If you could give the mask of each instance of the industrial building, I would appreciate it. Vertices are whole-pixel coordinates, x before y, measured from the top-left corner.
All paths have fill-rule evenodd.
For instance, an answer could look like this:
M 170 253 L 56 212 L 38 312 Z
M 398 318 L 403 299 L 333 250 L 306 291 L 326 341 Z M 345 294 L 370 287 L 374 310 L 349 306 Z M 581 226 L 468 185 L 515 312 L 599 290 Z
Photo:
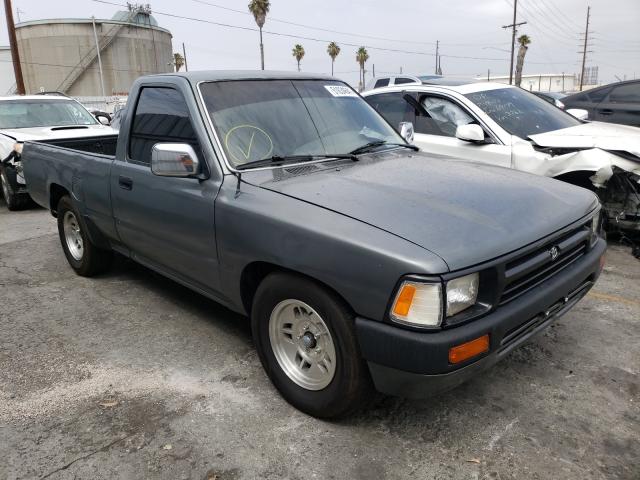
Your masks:
M 523 89 L 536 91 L 563 92 L 569 92 L 578 90 L 579 82 L 575 74 L 553 73 L 547 73 L 545 74 L 522 74 L 521 86 Z M 485 77 L 477 77 L 478 80 L 488 80 L 493 82 L 509 84 L 509 75 L 496 76 L 491 75 L 489 78 Z
M 24 22 L 16 25 L 17 42 L 21 61 L 26 94 L 46 91 L 59 91 L 75 97 L 126 96 L 134 80 L 141 75 L 173 71 L 172 34 L 159 26 L 148 5 L 129 5 L 128 10 L 117 12 L 111 20 L 97 19 L 55 19 Z

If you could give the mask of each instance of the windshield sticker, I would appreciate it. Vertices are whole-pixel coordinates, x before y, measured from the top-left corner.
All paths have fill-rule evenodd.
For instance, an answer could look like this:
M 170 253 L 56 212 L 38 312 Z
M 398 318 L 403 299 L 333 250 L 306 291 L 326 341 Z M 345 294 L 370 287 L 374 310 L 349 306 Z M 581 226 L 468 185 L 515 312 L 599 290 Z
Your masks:
M 326 89 L 335 97 L 357 97 L 357 94 L 350 88 L 345 86 L 333 85 L 325 85 L 325 89 Z
M 225 137 L 225 145 L 228 152 L 235 162 L 239 164 L 270 157 L 274 148 L 272 139 L 265 131 L 258 127 L 251 125 L 238 125 L 229 130 Z

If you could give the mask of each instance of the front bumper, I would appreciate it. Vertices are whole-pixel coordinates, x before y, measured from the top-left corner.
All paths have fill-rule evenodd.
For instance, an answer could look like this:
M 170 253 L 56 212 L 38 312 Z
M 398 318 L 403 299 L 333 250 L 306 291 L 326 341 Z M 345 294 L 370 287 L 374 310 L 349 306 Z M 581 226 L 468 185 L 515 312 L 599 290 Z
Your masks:
M 606 250 L 606 242 L 600 238 L 587 254 L 578 262 L 563 270 L 533 290 L 504 305 L 485 316 L 469 323 L 435 332 L 421 332 L 408 330 L 386 323 L 356 317 L 356 329 L 362 353 L 368 364 L 375 386 L 380 392 L 412 398 L 422 398 L 451 389 L 502 359 L 511 351 L 543 331 L 556 319 L 565 313 L 585 295 L 596 281 L 601 271 L 601 258 Z M 488 333 L 490 337 L 490 350 L 482 356 L 473 358 L 464 363 L 453 365 L 448 362 L 448 353 L 450 348 L 477 338 Z

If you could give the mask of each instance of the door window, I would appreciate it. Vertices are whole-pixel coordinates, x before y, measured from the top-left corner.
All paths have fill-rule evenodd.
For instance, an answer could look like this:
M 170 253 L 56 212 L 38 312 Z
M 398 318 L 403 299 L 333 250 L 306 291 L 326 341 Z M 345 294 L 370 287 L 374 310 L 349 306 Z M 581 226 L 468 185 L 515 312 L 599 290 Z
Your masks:
M 622 85 L 614 88 L 609 97 L 609 101 L 613 103 L 640 103 L 640 83 L 632 83 L 630 84 Z
M 398 77 L 400 78 L 395 78 L 394 83 L 394 84 L 399 85 L 397 84 L 402 84 L 417 83 L 416 81 L 410 78 L 402 77 Z
M 190 119 L 188 107 L 182 94 L 173 88 L 157 87 L 146 87 L 141 91 L 136 108 L 130 133 L 129 152 L 129 157 L 132 161 L 148 165 L 151 163 L 151 153 L 153 146 L 157 143 L 185 143 L 190 145 L 200 157 L 201 151 L 194 128 Z
M 389 85 L 389 78 L 385 78 L 387 79 L 380 79 L 375 82 L 374 88 L 378 88 L 385 87 Z
M 473 123 L 475 123 L 475 119 L 471 116 L 457 104 L 450 100 L 440 97 L 425 95 L 420 98 L 420 103 L 428 113 L 429 117 L 425 118 L 424 115 L 419 115 L 420 120 L 417 119 L 416 126 L 416 133 L 422 133 L 454 137 L 458 126 Z
M 387 93 L 370 96 L 366 98 L 369 104 L 373 106 L 394 128 L 398 128 L 401 122 L 414 122 L 414 110 L 403 98 L 402 93 L 397 92 L 395 93 Z

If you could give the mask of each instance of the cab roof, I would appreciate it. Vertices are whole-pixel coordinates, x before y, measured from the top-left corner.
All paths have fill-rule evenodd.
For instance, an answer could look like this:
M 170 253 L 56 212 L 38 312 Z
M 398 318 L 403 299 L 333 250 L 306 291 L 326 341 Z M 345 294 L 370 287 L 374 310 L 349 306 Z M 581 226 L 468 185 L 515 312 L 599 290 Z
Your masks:
M 186 78 L 189 82 L 194 83 L 213 81 L 252 80 L 287 80 L 291 79 L 298 80 L 336 80 L 341 81 L 340 79 L 323 74 L 303 73 L 298 72 L 280 71 L 244 70 L 210 70 L 206 71 L 178 72 L 154 75 L 150 77 L 163 76 L 161 77 L 172 76 L 176 76 Z

